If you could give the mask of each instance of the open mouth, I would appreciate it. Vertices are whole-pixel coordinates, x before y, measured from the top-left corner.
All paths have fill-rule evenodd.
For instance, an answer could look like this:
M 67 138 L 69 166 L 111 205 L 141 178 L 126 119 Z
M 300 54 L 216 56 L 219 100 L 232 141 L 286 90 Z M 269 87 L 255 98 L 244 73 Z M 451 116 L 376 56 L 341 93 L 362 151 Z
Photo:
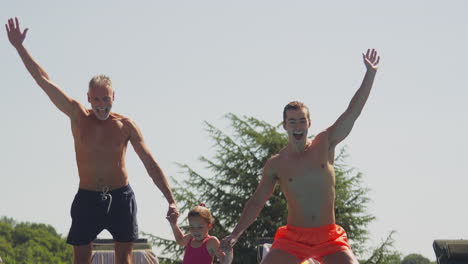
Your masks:
M 296 140 L 301 140 L 303 138 L 304 134 L 304 132 L 302 131 L 295 131 L 294 130 L 293 135 Z
M 107 119 L 108 116 L 110 112 L 110 107 L 108 106 L 104 106 L 106 107 L 96 107 L 95 110 L 96 116 L 99 118 L 97 119 L 103 120 Z
M 109 111 L 109 107 L 96 107 L 96 109 L 98 112 L 99 113 L 107 113 Z

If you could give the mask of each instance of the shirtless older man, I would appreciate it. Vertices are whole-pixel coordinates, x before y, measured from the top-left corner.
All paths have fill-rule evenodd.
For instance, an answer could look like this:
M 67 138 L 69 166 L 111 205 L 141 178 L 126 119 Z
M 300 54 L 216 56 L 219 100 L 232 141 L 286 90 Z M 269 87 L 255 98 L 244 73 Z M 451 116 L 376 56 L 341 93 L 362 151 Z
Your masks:
M 335 177 L 333 164 L 335 156 L 335 147 L 348 135 L 365 104 L 370 92 L 380 59 L 375 50 L 369 50 L 363 56 L 364 61 L 367 71 L 361 86 L 355 94 L 346 110 L 331 127 L 320 133 L 312 140 L 307 138 L 308 130 L 311 124 L 308 109 L 303 103 L 295 101 L 290 103 L 284 108 L 283 117 L 283 126 L 288 135 L 288 145 L 277 154 L 271 157 L 264 166 L 262 178 L 256 190 L 245 206 L 239 221 L 231 234 L 222 240 L 222 249 L 229 250 L 241 235 L 255 220 L 267 201 L 271 196 L 277 182 L 287 201 L 288 207 L 287 225 L 279 228 L 276 233 L 272 249 L 261 263 L 266 264 L 272 264 L 299 263 L 310 258 L 314 258 L 322 263 L 332 263 L 341 264 L 358 262 L 347 242 L 347 237 L 344 229 L 335 224 L 334 206 L 335 198 Z
M 110 79 L 103 75 L 93 77 L 89 84 L 88 99 L 92 109 L 88 109 L 77 101 L 67 96 L 57 85 L 52 82 L 46 72 L 31 56 L 23 45 L 27 30 L 21 32 L 18 19 L 9 19 L 6 28 L 9 40 L 17 50 L 28 71 L 58 109 L 64 113 L 70 118 L 79 175 L 79 189 L 71 207 L 72 225 L 66 242 L 74 246 L 74 263 L 90 263 L 92 250 L 91 243 L 103 229 L 107 229 L 113 236 L 115 243 L 116 263 L 131 263 L 132 249 L 132 242 L 138 238 L 138 227 L 136 217 L 137 210 L 134 193 L 129 185 L 128 177 L 125 165 L 125 156 L 128 142 L 130 141 L 135 151 L 143 163 L 154 182 L 164 195 L 169 204 L 168 216 L 178 213 L 174 197 L 164 174 L 152 156 L 145 143 L 139 129 L 133 121 L 126 117 L 110 111 L 114 100 L 114 93 Z

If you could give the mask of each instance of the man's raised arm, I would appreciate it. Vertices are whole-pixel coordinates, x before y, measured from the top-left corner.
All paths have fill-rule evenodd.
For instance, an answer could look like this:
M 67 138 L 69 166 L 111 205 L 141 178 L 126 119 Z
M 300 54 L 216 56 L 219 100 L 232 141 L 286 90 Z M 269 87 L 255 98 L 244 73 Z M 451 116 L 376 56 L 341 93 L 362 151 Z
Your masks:
M 329 145 L 329 150 L 333 152 L 336 145 L 342 141 L 350 132 L 356 120 L 359 116 L 366 102 L 371 90 L 380 59 L 375 49 L 368 49 L 366 54 L 363 54 L 363 58 L 367 71 L 364 77 L 362 84 L 353 97 L 347 109 L 336 121 L 332 126 L 327 129 Z
M 25 66 L 36 82 L 41 87 L 58 109 L 65 113 L 68 117 L 72 118 L 77 111 L 81 107 L 78 102 L 75 101 L 66 95 L 57 85 L 50 81 L 48 74 L 45 71 L 32 57 L 23 45 L 23 42 L 26 36 L 28 30 L 27 28 L 21 33 L 19 22 L 17 18 L 13 19 L 11 17 L 5 25 L 9 41 L 18 52 Z

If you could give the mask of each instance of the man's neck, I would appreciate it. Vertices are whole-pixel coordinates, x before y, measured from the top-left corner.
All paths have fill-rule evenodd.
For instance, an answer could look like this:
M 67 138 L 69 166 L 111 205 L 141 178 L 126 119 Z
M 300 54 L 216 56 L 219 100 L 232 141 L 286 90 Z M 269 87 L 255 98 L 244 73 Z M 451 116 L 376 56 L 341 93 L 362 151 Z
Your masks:
M 305 139 L 307 140 L 300 142 L 290 142 L 288 147 L 290 152 L 292 153 L 299 154 L 305 151 L 306 149 L 310 144 L 309 140 Z

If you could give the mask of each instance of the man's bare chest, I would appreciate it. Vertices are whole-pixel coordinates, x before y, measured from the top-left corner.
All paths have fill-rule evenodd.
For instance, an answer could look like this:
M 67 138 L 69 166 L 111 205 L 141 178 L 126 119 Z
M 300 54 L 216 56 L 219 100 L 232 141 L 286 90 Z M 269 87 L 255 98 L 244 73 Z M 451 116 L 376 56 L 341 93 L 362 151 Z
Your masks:
M 333 170 L 327 162 L 305 162 L 301 163 L 291 163 L 283 164 L 283 166 L 280 166 L 277 172 L 278 177 L 281 182 L 298 182 L 319 181 L 326 180 L 333 175 Z
M 128 141 L 129 136 L 124 127 L 123 123 L 119 121 L 110 121 L 103 124 L 101 123 L 85 120 L 83 120 L 75 129 L 74 137 L 75 139 L 75 143 L 81 150 L 88 151 L 110 151 L 121 150 L 125 146 Z
M 302 156 L 284 155 L 278 160 L 276 173 L 280 184 L 282 187 L 289 188 L 299 188 L 315 186 L 323 186 L 334 185 L 334 170 L 332 165 L 328 161 L 326 153 L 316 148 L 311 148 Z

